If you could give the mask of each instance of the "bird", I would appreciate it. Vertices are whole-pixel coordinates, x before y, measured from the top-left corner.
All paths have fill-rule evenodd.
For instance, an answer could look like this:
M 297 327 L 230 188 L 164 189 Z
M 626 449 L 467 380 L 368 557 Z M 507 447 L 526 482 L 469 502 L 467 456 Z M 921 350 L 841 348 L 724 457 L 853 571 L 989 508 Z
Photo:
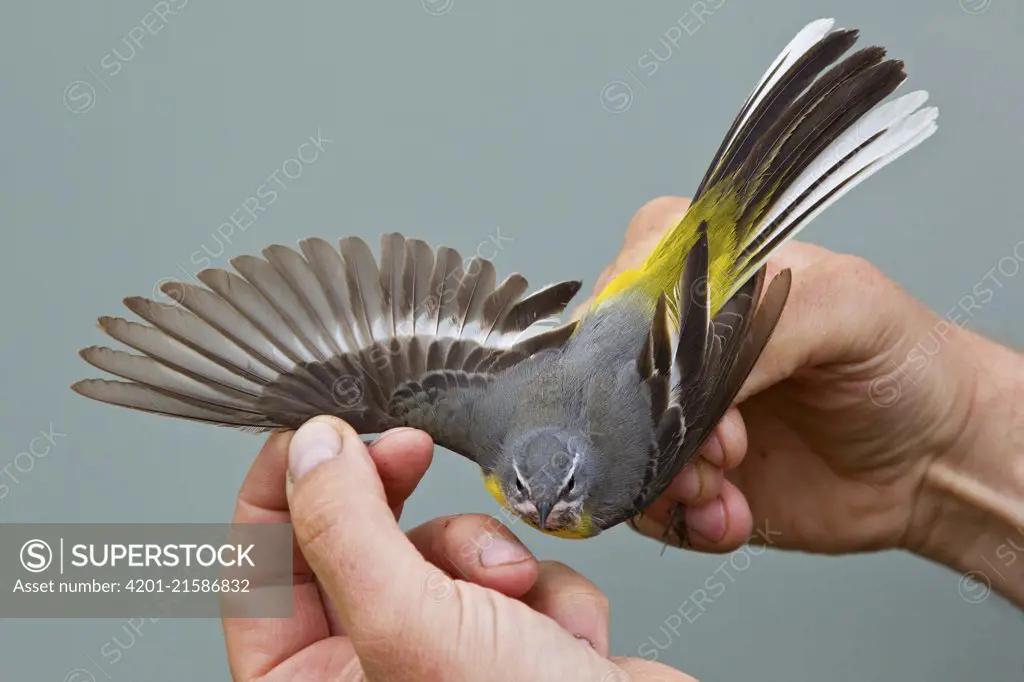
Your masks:
M 128 296 L 123 304 L 143 321 L 101 316 L 100 330 L 132 351 L 93 346 L 81 350 L 82 359 L 117 379 L 86 379 L 71 385 L 82 396 L 126 408 L 260 433 L 297 427 L 318 414 L 336 415 L 364 435 L 402 426 L 415 428 L 479 466 L 486 489 L 511 512 L 545 534 L 572 539 L 591 538 L 623 522 L 635 523 L 694 455 L 727 410 L 771 337 L 787 302 L 794 274 L 786 268 L 767 282 L 765 262 L 835 200 L 936 132 L 938 112 L 923 89 L 888 100 L 907 77 L 904 64 L 876 45 L 851 52 L 860 31 L 835 28 L 832 18 L 807 23 L 778 55 L 745 100 L 696 189 L 689 210 L 660 240 L 641 265 L 621 272 L 596 294 L 581 316 L 565 322 L 562 315 L 582 284 L 570 279 L 533 290 L 518 272 L 499 280 L 492 261 L 393 232 L 381 236 L 378 257 L 360 237 L 302 239 L 297 250 L 279 244 L 229 261 L 234 269 L 206 268 L 192 282 L 164 281 L 160 289 L 168 301 Z M 674 512 L 671 526 L 684 535 L 682 517 Z

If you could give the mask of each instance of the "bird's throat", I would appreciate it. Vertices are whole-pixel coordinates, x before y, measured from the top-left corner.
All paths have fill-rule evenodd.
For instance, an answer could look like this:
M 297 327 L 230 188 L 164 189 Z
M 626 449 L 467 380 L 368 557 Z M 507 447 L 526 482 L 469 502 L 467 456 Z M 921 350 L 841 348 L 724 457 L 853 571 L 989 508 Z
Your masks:
M 542 529 L 536 524 L 516 514 L 517 518 L 521 518 L 524 522 L 546 534 L 565 539 L 583 539 L 588 538 L 595 534 L 593 531 L 590 514 L 585 510 L 579 524 L 572 528 L 552 529 Z M 497 501 L 501 505 L 515 514 L 514 510 L 510 507 L 503 493 L 498 477 L 494 473 L 484 474 L 484 483 L 485 487 Z

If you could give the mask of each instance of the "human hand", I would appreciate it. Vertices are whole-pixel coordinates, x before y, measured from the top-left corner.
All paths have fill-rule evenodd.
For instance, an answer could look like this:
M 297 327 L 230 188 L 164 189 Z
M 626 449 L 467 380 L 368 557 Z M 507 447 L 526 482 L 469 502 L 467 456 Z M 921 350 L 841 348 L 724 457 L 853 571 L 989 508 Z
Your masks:
M 946 502 L 929 493 L 937 473 L 974 456 L 980 437 L 978 385 L 990 379 L 975 358 L 989 354 L 1006 359 L 1006 352 L 931 312 L 864 260 L 803 243 L 790 243 L 768 262 L 768 280 L 784 267 L 793 269 L 793 286 L 777 330 L 737 398 L 740 408 L 732 407 L 698 454 L 640 521 L 640 531 L 660 540 L 674 502 L 683 502 L 690 545 L 704 551 L 731 551 L 746 541 L 769 542 L 776 547 L 828 553 L 907 548 L 956 566 L 957 562 L 935 550 L 930 533 Z M 598 278 L 595 293 L 621 270 L 640 264 L 665 231 L 679 222 L 690 201 L 668 196 L 648 203 L 631 220 L 620 257 Z M 1005 466 L 976 465 L 991 485 Z M 1020 424 L 1019 415 L 1009 414 L 1005 425 Z
M 242 486 L 235 514 L 235 523 L 292 523 L 296 534 L 294 614 L 290 619 L 223 619 L 229 662 L 235 680 L 368 680 L 372 681 L 583 680 L 595 682 L 683 682 L 692 678 L 659 664 L 636 659 L 608 658 L 608 600 L 590 581 L 562 564 L 537 561 L 508 529 L 488 516 L 470 514 L 436 519 L 403 534 L 397 523 L 402 507 L 430 463 L 433 444 L 424 433 L 406 428 L 389 431 L 367 448 L 348 425 L 331 417 L 317 417 L 295 432 L 281 432 L 269 438 Z

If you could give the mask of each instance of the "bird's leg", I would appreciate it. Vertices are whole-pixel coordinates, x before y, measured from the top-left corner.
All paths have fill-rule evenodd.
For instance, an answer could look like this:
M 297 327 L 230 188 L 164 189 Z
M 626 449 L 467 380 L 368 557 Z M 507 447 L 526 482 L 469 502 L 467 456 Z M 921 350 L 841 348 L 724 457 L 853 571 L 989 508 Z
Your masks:
M 676 502 L 673 506 L 664 529 L 662 555 L 669 544 L 673 533 L 676 535 L 680 547 L 689 547 L 688 531 L 685 520 L 685 510 L 682 503 Z
M 689 547 L 688 529 L 685 522 L 684 507 L 681 503 L 674 503 L 668 521 L 665 525 L 662 536 L 663 544 L 661 555 L 671 543 L 679 547 Z M 647 515 L 642 510 L 626 521 L 634 530 L 641 532 L 638 523 Z M 677 544 L 672 542 L 672 535 L 676 536 Z

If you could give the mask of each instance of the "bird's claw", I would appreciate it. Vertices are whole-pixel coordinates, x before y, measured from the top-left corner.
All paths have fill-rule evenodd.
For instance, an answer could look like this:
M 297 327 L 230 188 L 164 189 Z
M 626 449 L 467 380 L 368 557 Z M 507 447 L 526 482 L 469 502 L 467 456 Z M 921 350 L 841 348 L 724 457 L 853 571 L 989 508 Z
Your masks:
M 672 508 L 668 521 L 665 526 L 662 539 L 663 545 L 661 554 L 663 555 L 667 547 L 671 542 L 673 533 L 675 535 L 678 543 L 676 546 L 683 547 L 689 547 L 688 529 L 685 520 L 685 510 L 683 504 L 676 502 Z

